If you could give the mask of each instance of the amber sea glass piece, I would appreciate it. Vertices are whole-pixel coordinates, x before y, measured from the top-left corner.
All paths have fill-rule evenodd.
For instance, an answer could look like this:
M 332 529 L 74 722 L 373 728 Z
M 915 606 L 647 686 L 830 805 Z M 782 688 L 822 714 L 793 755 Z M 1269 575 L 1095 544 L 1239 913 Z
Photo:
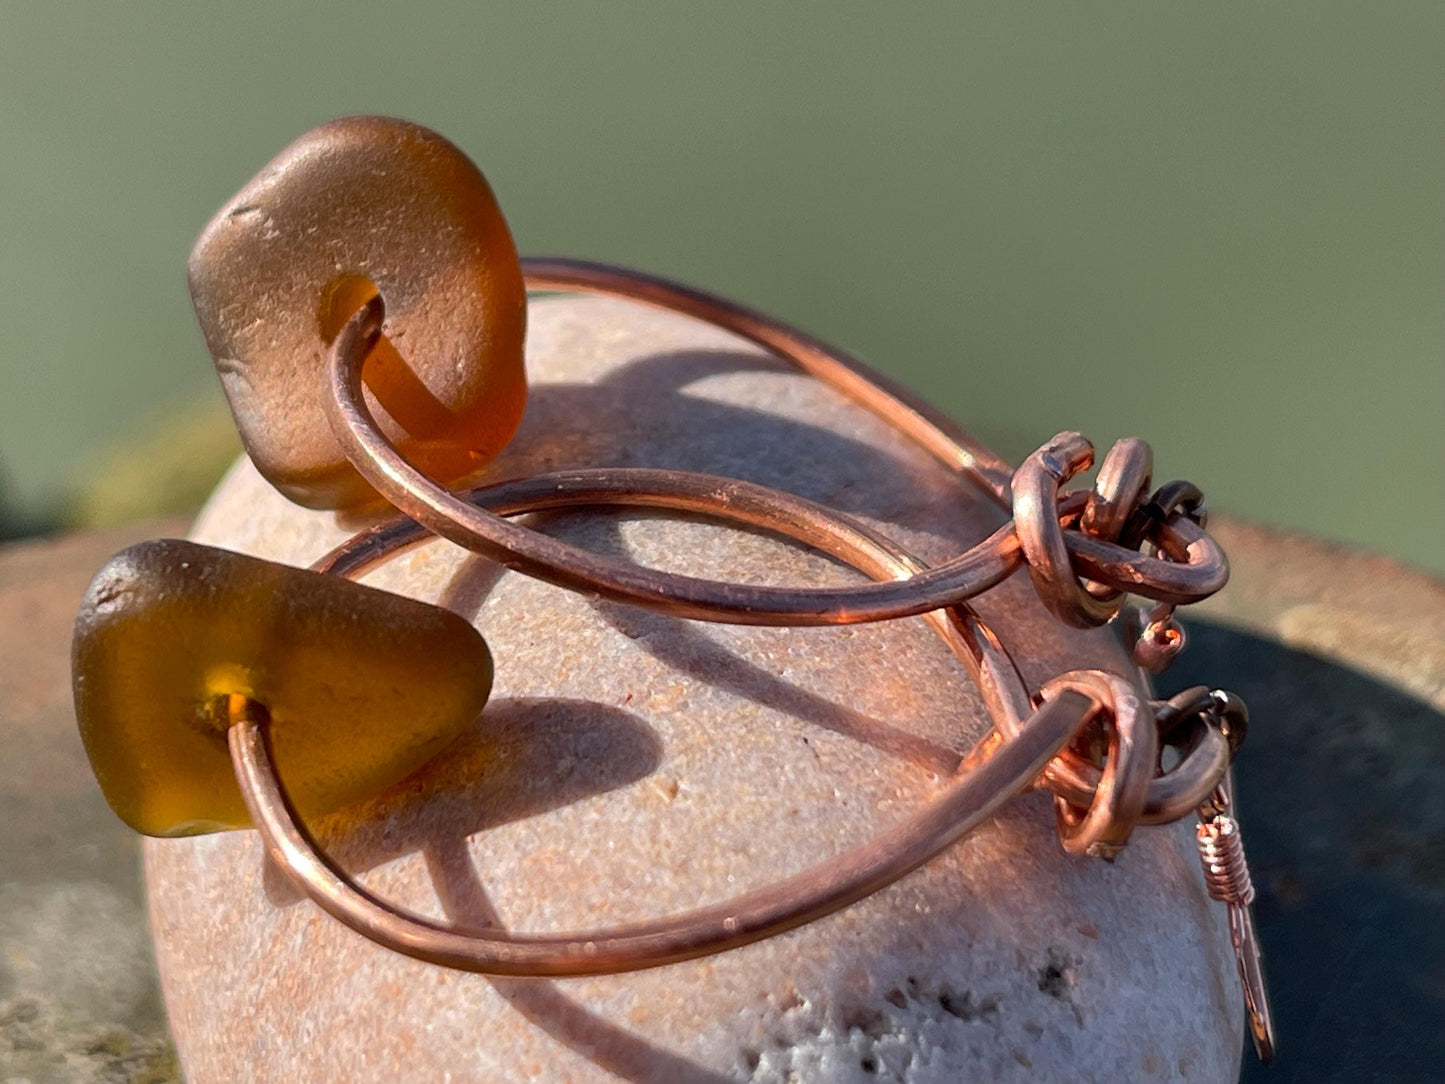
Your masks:
M 201 233 L 187 265 L 192 301 L 247 452 L 262 474 L 288 498 L 311 508 L 345 508 L 376 497 L 335 442 L 324 413 L 326 349 L 349 317 L 378 291 L 386 307 L 383 337 L 366 361 L 362 376 L 381 427 L 407 457 L 441 483 L 455 481 L 489 461 L 507 443 L 519 423 L 526 397 L 523 355 L 526 298 L 523 278 L 512 237 L 487 181 L 466 156 L 438 134 L 408 122 L 379 117 L 354 117 L 323 124 L 293 142 L 223 207 Z
M 187 835 L 246 826 L 250 822 L 232 771 L 226 729 L 238 710 L 264 713 L 282 781 L 303 817 L 324 813 L 375 794 L 415 770 L 446 746 L 479 715 L 490 690 L 493 666 L 485 643 L 468 621 L 442 608 L 337 578 L 174 539 L 141 543 L 112 557 L 90 583 L 76 621 L 72 669 L 79 733 L 109 805 L 129 826 L 151 836 Z

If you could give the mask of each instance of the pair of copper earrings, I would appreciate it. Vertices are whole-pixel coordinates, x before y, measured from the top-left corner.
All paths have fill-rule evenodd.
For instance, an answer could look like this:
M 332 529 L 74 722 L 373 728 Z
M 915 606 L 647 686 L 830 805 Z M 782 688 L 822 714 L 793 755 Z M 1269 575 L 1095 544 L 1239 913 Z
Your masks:
M 630 971 L 717 952 L 798 927 L 889 885 L 971 830 L 1011 797 L 1038 784 L 1054 792 L 1061 837 L 1070 852 L 1113 857 L 1137 827 L 1195 816 L 1209 892 L 1227 905 L 1256 1049 L 1269 1061 L 1274 1041 L 1249 906 L 1254 896 L 1231 808 L 1229 769 L 1248 717 L 1237 697 L 1202 688 L 1150 702 L 1131 681 L 1100 671 L 1072 671 L 1029 691 L 1008 653 L 967 601 L 1025 567 L 1046 607 L 1061 621 L 1083 627 L 1115 621 L 1144 669 L 1161 670 L 1184 645 L 1172 612 L 1223 587 L 1228 563 L 1208 533 L 1202 495 L 1186 482 L 1152 488 L 1149 446 L 1122 440 L 1105 455 L 1092 490 L 1064 492 L 1062 486 L 1093 463 L 1094 448 L 1079 434 L 1061 433 L 1015 470 L 945 418 L 847 356 L 776 321 L 702 292 L 632 271 L 575 261 L 520 260 L 492 192 L 475 165 L 441 136 L 406 122 L 366 116 L 332 122 L 301 136 L 244 188 L 206 226 L 188 265 L 193 301 L 248 455 L 267 481 L 308 508 L 351 509 L 386 501 L 403 515 L 367 529 L 305 571 L 174 539 L 144 543 L 112 557 L 93 580 L 76 622 L 72 676 L 81 735 L 107 801 L 137 832 L 170 836 L 255 826 L 281 868 L 326 911 L 382 945 L 436 964 L 489 974 L 559 976 Z M 926 614 L 979 684 L 996 725 L 934 802 L 872 842 L 768 888 L 680 916 L 610 929 L 541 935 L 441 926 L 398 911 L 365 891 L 319 852 L 303 821 L 377 793 L 439 754 L 481 712 L 491 686 L 491 656 L 476 629 L 447 610 L 351 582 L 402 549 L 437 536 L 553 584 L 691 619 L 769 625 L 838 625 Z M 682 471 L 614 468 L 531 476 L 458 493 L 446 488 L 491 460 L 514 434 L 525 404 L 524 333 L 528 289 L 613 294 L 698 317 L 769 349 L 874 412 L 1012 513 L 1012 520 L 962 555 L 930 568 L 892 541 L 838 511 L 763 486 Z M 859 587 L 801 589 L 749 586 L 660 572 L 588 552 L 511 521 L 522 512 L 585 506 L 666 508 L 772 532 L 827 552 L 870 577 Z

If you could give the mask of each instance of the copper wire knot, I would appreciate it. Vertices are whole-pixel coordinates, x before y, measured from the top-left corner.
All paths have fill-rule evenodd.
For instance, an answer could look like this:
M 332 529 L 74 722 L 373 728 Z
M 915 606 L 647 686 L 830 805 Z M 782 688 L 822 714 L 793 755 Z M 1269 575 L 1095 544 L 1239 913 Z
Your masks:
M 1038 700 L 1043 703 L 1066 689 L 1081 693 L 1091 700 L 1091 713 L 1073 742 L 1047 766 L 1039 783 L 1054 793 L 1061 836 L 1068 851 L 1112 859 L 1117 856 L 1135 826 L 1173 823 L 1205 805 L 1220 786 L 1245 733 L 1248 718 L 1242 702 L 1232 694 L 1196 686 L 1163 701 L 1145 701 L 1128 680 L 1102 671 L 1073 671 L 1054 678 L 1042 687 Z M 1165 754 L 1173 750 L 1175 761 L 1165 768 Z
M 1172 620 L 1173 607 L 1202 600 L 1222 587 L 1229 573 L 1223 554 L 1204 531 L 1200 505 L 1187 506 L 1179 494 L 1198 494 L 1190 483 L 1174 482 L 1145 498 L 1152 471 L 1152 454 L 1147 443 L 1134 437 L 1116 443 L 1108 453 L 1091 493 L 1061 495 L 1061 486 L 1094 463 L 1094 446 L 1077 432 L 1062 432 L 1026 458 L 1013 476 L 1013 518 L 1031 578 L 1043 603 L 1062 623 L 1084 628 L 1105 624 L 1120 612 L 1125 591 L 1155 600 L 1160 604 L 1154 623 Z

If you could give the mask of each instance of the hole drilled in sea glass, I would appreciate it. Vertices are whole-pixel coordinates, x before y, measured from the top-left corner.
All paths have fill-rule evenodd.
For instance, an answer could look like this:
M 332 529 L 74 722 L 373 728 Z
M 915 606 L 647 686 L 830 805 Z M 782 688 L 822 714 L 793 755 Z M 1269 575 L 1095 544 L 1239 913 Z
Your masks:
M 457 436 L 458 418 L 433 395 L 384 333 L 368 354 L 363 365 L 363 381 L 375 403 L 419 442 L 444 441 Z M 347 275 L 337 280 L 325 293 L 320 315 L 319 328 L 323 341 L 330 345 L 349 319 L 380 292 L 370 279 L 360 275 Z M 468 448 L 457 446 L 449 472 L 469 469 L 473 455 Z
M 328 420 L 327 350 L 348 317 L 379 291 L 386 305 L 385 339 L 364 363 L 362 375 L 380 429 L 414 465 L 443 484 L 458 482 L 495 456 L 515 432 L 527 398 L 523 354 L 526 313 L 525 284 L 510 233 L 485 178 L 459 150 L 434 132 L 387 117 L 350 117 L 327 123 L 297 139 L 241 190 L 207 225 L 190 256 L 188 275 L 192 301 L 247 452 L 261 474 L 289 498 L 310 508 L 351 509 L 375 501 L 375 493 L 349 461 Z

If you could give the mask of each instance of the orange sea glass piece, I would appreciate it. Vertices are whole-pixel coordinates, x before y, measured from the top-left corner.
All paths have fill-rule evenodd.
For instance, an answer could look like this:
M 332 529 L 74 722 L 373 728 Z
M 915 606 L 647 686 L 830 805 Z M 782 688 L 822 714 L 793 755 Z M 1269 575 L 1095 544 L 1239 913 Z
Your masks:
M 523 359 L 526 301 L 523 275 L 508 227 L 486 179 L 460 150 L 430 129 L 386 117 L 354 117 L 331 121 L 300 136 L 231 199 L 207 225 L 192 251 L 187 271 L 194 306 L 246 450 L 261 473 L 291 501 L 313 508 L 342 509 L 371 501 L 376 495 L 348 462 L 324 417 L 326 350 L 347 319 L 379 291 L 386 308 L 383 337 L 366 360 L 362 375 L 379 425 L 411 462 L 443 484 L 458 480 L 492 459 L 514 434 L 527 397 Z
M 485 642 L 467 620 L 441 608 L 338 578 L 175 539 L 141 543 L 112 557 L 97 574 L 85 595 L 75 626 L 72 671 L 79 730 L 103 794 L 123 821 L 148 836 L 177 836 L 244 827 L 250 822 L 232 771 L 226 735 L 233 711 L 241 704 L 256 703 L 265 714 L 280 778 L 303 818 L 324 813 L 375 794 L 415 770 L 445 747 L 479 715 L 491 688 L 492 664 Z

